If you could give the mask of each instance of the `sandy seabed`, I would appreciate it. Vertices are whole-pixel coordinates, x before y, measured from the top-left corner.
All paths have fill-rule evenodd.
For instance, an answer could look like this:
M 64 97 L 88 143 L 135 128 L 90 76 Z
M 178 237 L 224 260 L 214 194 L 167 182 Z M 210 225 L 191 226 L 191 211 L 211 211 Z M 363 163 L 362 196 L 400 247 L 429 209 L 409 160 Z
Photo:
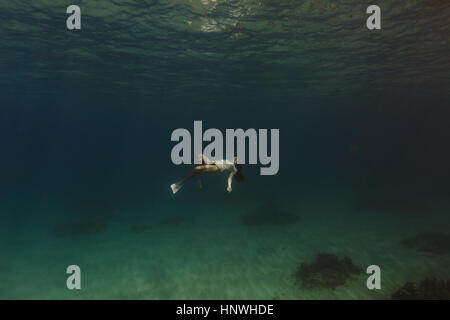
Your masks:
M 392 293 L 408 281 L 419 281 L 427 277 L 449 278 L 450 274 L 450 256 L 416 251 L 401 244 L 400 240 L 423 231 L 440 229 L 444 231 L 449 225 L 448 219 L 417 215 L 364 213 L 357 213 L 343 206 L 328 209 L 305 205 L 300 206 L 285 200 L 283 207 L 299 216 L 299 222 L 287 225 L 244 226 L 240 222 L 240 216 L 253 205 L 231 204 L 217 208 L 212 202 L 200 206 L 192 204 L 185 206 L 181 214 L 176 206 L 154 206 L 148 210 L 162 212 L 159 216 L 147 215 L 145 207 L 136 213 L 123 213 L 112 219 L 108 231 L 98 234 L 57 237 L 50 232 L 50 226 L 34 224 L 29 220 L 22 228 L 22 233 L 3 244 L 3 252 L 7 254 L 0 265 L 0 299 L 295 299 L 389 299 Z M 296 280 L 296 271 L 301 263 L 310 263 L 319 252 L 327 252 L 351 258 L 353 262 L 364 269 L 373 264 L 381 266 L 382 290 L 368 290 L 366 286 L 367 273 L 350 278 L 344 285 L 331 289 L 306 288 Z M 82 275 L 82 289 L 70 291 L 66 287 L 66 267 L 72 264 L 80 265 Z M 160 223 L 161 216 L 185 217 L 177 223 Z M 138 232 L 131 232 L 136 225 L 145 226 Z

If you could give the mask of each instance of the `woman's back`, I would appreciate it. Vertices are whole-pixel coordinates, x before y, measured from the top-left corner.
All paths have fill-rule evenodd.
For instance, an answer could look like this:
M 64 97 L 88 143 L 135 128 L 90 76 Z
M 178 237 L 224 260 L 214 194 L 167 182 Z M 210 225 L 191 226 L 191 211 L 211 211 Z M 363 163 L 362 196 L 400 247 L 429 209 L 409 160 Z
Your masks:
M 237 170 L 233 162 L 229 160 L 225 159 L 226 160 L 218 160 L 214 161 L 214 164 L 219 168 L 221 172 L 225 171 L 236 172 Z

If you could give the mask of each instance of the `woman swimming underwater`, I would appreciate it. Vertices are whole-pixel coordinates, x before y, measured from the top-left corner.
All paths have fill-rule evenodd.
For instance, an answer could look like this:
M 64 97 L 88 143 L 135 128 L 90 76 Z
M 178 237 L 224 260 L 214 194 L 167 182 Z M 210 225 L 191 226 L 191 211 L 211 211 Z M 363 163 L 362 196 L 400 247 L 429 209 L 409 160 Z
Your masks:
M 201 160 L 202 164 L 196 165 L 189 175 L 185 178 L 179 182 L 175 183 L 170 186 L 174 194 L 179 191 L 184 184 L 190 179 L 195 176 L 199 177 L 203 173 L 229 172 L 227 189 L 228 193 L 232 191 L 231 187 L 233 176 L 238 183 L 244 181 L 244 177 L 242 173 L 242 165 L 238 163 L 238 159 L 235 157 L 232 162 L 228 160 L 222 160 L 212 161 L 202 154 L 198 156 Z

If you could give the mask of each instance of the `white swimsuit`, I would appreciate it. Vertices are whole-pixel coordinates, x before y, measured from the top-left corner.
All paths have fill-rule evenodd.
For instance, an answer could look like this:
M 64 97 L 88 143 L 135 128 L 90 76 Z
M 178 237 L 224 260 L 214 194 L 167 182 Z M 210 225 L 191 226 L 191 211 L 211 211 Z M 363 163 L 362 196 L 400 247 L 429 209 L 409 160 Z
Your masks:
M 233 172 L 237 172 L 237 170 L 233 162 L 232 162 L 228 160 L 218 160 L 213 163 L 219 168 L 221 172 L 228 171 Z

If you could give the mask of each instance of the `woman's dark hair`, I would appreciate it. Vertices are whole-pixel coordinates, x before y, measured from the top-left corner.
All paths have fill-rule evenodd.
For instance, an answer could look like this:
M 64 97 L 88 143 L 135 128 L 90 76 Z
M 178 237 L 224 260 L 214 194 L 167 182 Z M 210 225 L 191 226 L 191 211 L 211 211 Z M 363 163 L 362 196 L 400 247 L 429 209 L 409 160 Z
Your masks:
M 235 180 L 238 182 L 242 182 L 246 179 L 245 178 L 242 172 L 242 164 L 236 163 L 235 166 L 237 170 L 237 171 L 234 176 Z

